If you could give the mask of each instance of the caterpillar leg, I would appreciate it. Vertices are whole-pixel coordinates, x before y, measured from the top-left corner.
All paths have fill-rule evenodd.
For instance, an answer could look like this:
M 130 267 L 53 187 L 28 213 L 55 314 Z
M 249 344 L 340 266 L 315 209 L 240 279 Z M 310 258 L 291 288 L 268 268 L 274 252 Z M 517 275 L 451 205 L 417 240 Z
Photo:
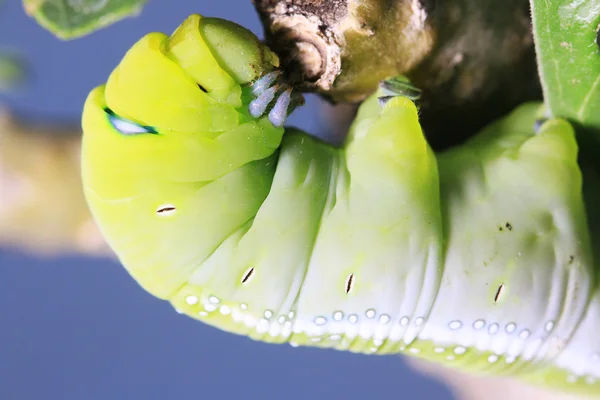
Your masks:
M 278 69 L 261 77 L 252 84 L 252 94 L 257 97 L 249 103 L 249 109 L 250 115 L 255 118 L 259 118 L 264 115 L 270 104 L 271 106 L 268 115 L 269 120 L 274 126 L 279 127 L 283 126 L 287 116 L 291 114 L 295 107 L 303 104 L 304 100 L 301 94 L 293 91 L 293 88 L 281 80 L 282 73 Z

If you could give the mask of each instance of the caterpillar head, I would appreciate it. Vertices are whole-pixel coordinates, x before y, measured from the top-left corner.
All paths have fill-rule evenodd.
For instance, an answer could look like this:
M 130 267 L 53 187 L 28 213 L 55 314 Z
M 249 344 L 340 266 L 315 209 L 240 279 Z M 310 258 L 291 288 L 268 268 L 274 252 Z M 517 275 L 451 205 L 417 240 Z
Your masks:
M 247 29 L 226 20 L 202 17 L 196 13 L 187 18 L 170 37 L 162 33 L 150 33 L 137 42 L 128 52 L 110 76 L 107 83 L 94 89 L 86 101 L 83 114 L 84 145 L 83 152 L 85 178 L 96 181 L 94 185 L 97 191 L 101 175 L 109 180 L 105 186 L 108 191 L 118 188 L 121 192 L 109 197 L 127 197 L 127 189 L 132 180 L 209 181 L 216 179 L 251 161 L 262 159 L 274 153 L 280 143 L 283 130 L 280 126 L 294 104 L 290 89 L 278 82 L 278 58 Z M 118 186 L 118 180 L 129 180 Z M 269 115 L 264 115 L 272 102 Z

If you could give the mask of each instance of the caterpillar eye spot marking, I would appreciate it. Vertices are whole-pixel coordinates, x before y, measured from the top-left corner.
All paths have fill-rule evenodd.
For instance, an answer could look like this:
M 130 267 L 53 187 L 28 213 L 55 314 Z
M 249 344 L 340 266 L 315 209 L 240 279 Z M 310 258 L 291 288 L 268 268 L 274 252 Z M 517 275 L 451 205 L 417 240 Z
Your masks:
M 502 296 L 504 292 L 505 286 L 504 284 L 500 284 L 494 297 L 494 303 L 498 303 Z
M 158 207 L 156 211 L 156 214 L 160 216 L 169 216 L 175 214 L 176 210 L 175 206 L 170 204 L 166 204 Z
M 505 225 L 506 228 L 510 231 L 512 230 L 512 226 L 508 221 Z
M 254 275 L 255 271 L 254 267 L 250 267 L 250 268 L 246 270 L 241 280 L 241 283 L 244 284 L 249 282 L 250 280 Z
M 157 132 L 154 128 L 147 126 L 142 125 L 117 115 L 109 108 L 105 106 L 104 111 L 108 117 L 108 121 L 115 130 L 121 134 L 126 136 L 130 136 L 142 134 L 157 134 Z
M 348 294 L 351 292 L 354 286 L 355 280 L 354 274 L 350 274 L 346 280 L 345 285 L 345 293 Z

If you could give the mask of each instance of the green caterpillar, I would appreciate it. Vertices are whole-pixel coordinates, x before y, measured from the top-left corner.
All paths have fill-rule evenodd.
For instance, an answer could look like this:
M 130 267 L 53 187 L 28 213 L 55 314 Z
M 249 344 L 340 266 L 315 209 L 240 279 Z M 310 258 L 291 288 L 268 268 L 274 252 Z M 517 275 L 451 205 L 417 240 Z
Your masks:
M 131 275 L 152 295 L 170 301 L 178 311 L 224 330 L 268 342 L 321 347 L 371 354 L 409 354 L 477 373 L 515 376 L 536 383 L 573 391 L 600 394 L 600 304 L 582 193 L 582 177 L 577 162 L 578 148 L 573 129 L 565 120 L 551 119 L 537 125 L 541 104 L 526 104 L 486 128 L 463 146 L 435 155 L 423 135 L 414 101 L 398 93 L 390 96 L 389 82 L 361 105 L 343 148 L 334 148 L 298 130 L 280 127 L 299 99 L 279 81 L 278 58 L 249 31 L 229 21 L 192 15 L 170 36 L 153 32 L 136 43 L 104 84 L 90 92 L 83 111 L 82 177 L 89 206 L 105 237 Z

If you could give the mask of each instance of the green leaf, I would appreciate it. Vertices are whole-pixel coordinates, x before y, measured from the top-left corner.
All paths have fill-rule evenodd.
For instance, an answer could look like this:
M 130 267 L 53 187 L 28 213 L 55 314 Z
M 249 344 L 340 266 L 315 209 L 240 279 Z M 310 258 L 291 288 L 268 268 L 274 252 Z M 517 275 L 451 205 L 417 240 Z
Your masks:
M 81 37 L 119 21 L 127 17 L 137 16 L 141 11 L 147 0 L 23 0 L 23 5 L 27 14 L 35 18 L 38 23 L 50 31 L 60 39 L 67 40 Z
M 585 130 L 592 130 L 600 140 L 600 49 L 597 36 L 600 25 L 600 0 L 531 0 L 534 37 L 540 75 L 544 92 L 545 102 L 551 115 L 568 119 Z
M 25 64 L 23 60 L 17 56 L 5 54 L 0 54 L 0 93 L 7 92 L 12 90 L 24 81 L 25 75 Z

